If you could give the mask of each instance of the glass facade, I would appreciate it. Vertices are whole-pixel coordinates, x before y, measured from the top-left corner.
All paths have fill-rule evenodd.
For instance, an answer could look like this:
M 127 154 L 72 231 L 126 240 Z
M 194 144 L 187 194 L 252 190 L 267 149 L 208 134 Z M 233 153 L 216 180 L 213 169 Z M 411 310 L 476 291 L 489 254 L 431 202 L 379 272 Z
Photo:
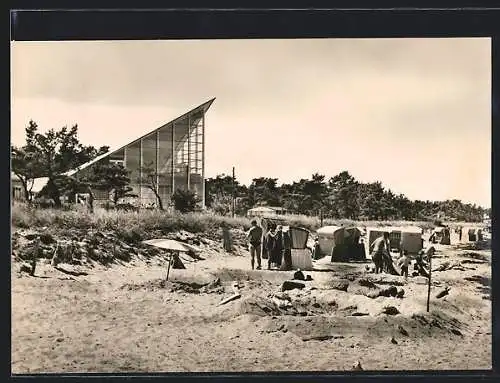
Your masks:
M 101 161 L 109 161 L 121 164 L 129 171 L 130 185 L 133 189 L 133 193 L 138 196 L 135 200 L 142 206 L 157 206 L 156 193 L 161 197 L 164 208 L 169 204 L 172 193 L 177 189 L 190 190 L 196 193 L 204 208 L 204 162 L 205 114 L 214 100 L 214 98 L 187 113 L 129 144 L 104 156 L 97 161 L 83 165 L 75 174 L 81 174 L 91 171 L 92 166 Z M 96 199 L 102 199 L 107 198 L 101 193 L 96 193 Z

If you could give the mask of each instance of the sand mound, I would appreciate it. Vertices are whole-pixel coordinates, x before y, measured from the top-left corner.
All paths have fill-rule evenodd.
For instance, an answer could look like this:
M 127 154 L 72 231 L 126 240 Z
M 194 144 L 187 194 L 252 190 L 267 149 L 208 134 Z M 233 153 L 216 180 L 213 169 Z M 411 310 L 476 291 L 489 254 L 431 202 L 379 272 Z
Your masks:
M 467 252 L 463 252 L 459 253 L 459 256 L 462 257 L 469 259 L 475 260 L 477 261 L 490 262 L 491 259 L 490 258 L 487 254 L 477 252 L 465 251 Z
M 479 292 L 483 294 L 481 299 L 487 299 L 491 300 L 491 280 L 490 278 L 478 275 L 472 275 L 474 276 L 464 278 L 465 280 L 473 282 L 475 282 L 479 285 L 475 287 Z
M 491 284 L 491 280 L 490 278 L 478 275 L 474 275 L 470 277 L 465 277 L 464 279 L 472 282 L 476 282 L 481 285 L 484 286 L 490 286 Z
M 225 292 L 225 289 L 220 280 L 216 279 L 209 283 L 203 283 L 184 281 L 167 281 L 164 279 L 154 279 L 143 283 L 135 284 L 125 284 L 121 286 L 121 289 L 132 291 L 142 290 L 153 291 L 164 289 L 170 292 L 182 292 L 195 294 L 208 293 L 216 293 L 221 294 Z
M 402 276 L 396 276 L 388 274 L 382 273 L 384 274 L 374 274 L 363 278 L 375 284 L 384 285 L 404 286 L 408 283 L 404 281 L 404 280 Z
M 337 304 L 335 300 L 330 297 L 322 296 L 318 297 L 312 296 L 310 292 L 306 291 L 290 291 L 288 292 L 277 292 L 266 296 L 254 294 L 244 298 L 239 302 L 235 309 L 238 315 L 243 315 L 247 314 L 261 316 L 281 316 L 285 315 L 296 316 L 311 316 L 329 314 L 337 310 Z
M 54 230 L 50 228 L 42 228 L 36 231 L 19 229 L 14 231 L 12 235 L 12 254 L 15 260 L 21 261 L 34 259 L 51 259 L 58 263 L 64 262 L 69 264 L 90 267 L 93 261 L 108 266 L 125 262 L 129 262 L 135 259 L 146 259 L 146 263 L 151 259 L 162 256 L 165 252 L 155 247 L 142 244 L 142 240 L 152 238 L 165 238 L 175 240 L 196 246 L 204 256 L 199 258 L 198 254 L 192 253 L 183 258 L 183 262 L 192 262 L 219 255 L 222 249 L 219 232 L 193 233 L 184 230 L 166 233 L 159 230 L 154 230 L 147 233 L 144 238 L 139 235 L 126 235 L 122 232 L 115 230 L 105 231 L 81 229 L 74 228 Z M 244 242 L 244 234 L 242 230 L 235 229 L 235 247 L 240 249 Z
M 266 281 L 270 282 L 274 284 L 280 284 L 284 282 L 284 281 L 293 277 L 293 273 L 289 272 L 279 271 L 257 270 L 253 270 L 222 268 L 220 268 L 210 273 L 216 278 L 220 278 L 221 282 L 236 281 Z
M 460 244 L 459 247 L 460 249 L 469 250 L 487 250 L 491 249 L 491 241 L 492 240 L 488 239 L 487 240 L 472 242 L 464 244 Z
M 237 314 L 242 315 L 248 314 L 252 315 L 263 316 L 282 315 L 282 311 L 272 300 L 261 296 L 253 295 L 243 299 L 239 302 L 236 308 Z
M 443 313 L 436 312 L 429 314 L 415 314 L 411 316 L 357 316 L 353 317 L 335 316 L 312 316 L 302 317 L 296 316 L 272 317 L 265 323 L 263 331 L 268 333 L 277 332 L 290 332 L 305 341 L 316 340 L 320 341 L 326 340 L 347 338 L 357 336 L 367 340 L 374 341 L 381 338 L 390 339 L 405 339 L 409 341 L 425 337 L 462 337 L 465 330 L 463 330 L 464 325 L 455 319 L 447 317 Z

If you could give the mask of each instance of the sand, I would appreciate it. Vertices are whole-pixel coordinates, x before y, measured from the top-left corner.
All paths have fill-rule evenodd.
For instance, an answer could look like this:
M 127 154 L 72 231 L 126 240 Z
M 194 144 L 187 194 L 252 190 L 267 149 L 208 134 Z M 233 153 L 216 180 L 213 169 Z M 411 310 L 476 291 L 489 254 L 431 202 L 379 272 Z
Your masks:
M 251 270 L 248 256 L 215 255 L 188 265 L 186 270 L 172 270 L 170 283 L 161 282 L 167 272 L 160 258 L 148 261 L 139 260 L 106 268 L 98 265 L 87 270 L 88 275 L 72 276 L 63 273 L 44 263 L 39 263 L 35 278 L 18 272 L 16 263 L 12 269 L 12 373 L 116 372 L 330 371 L 349 370 L 359 361 L 365 370 L 492 369 L 491 302 L 490 297 L 491 251 L 464 251 L 455 246 L 438 246 L 433 268 L 446 261 L 465 261 L 466 271 L 450 270 L 433 273 L 430 313 L 426 313 L 427 282 L 424 277 L 410 278 L 368 274 L 364 264 L 331 264 L 324 259 L 319 262 L 327 271 L 304 272 L 314 279 L 303 289 L 280 292 L 281 282 L 292 278 L 293 272 Z M 360 279 L 371 279 L 380 289 L 395 284 L 406 291 L 403 298 L 387 297 L 370 298 L 361 294 Z M 241 297 L 222 306 L 218 303 L 233 294 L 232 283 L 238 281 Z M 346 292 L 331 287 L 341 278 L 350 284 Z M 447 296 L 438 300 L 434 296 L 446 286 L 451 288 Z M 399 315 L 382 314 L 385 306 L 396 307 Z M 217 282 L 201 287 L 218 278 Z

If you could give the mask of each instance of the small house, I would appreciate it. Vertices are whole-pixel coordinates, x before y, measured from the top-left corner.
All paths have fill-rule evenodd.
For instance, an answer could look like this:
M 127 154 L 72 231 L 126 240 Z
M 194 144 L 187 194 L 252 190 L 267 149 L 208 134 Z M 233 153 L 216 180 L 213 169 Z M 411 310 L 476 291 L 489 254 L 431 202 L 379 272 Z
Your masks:
M 276 216 L 285 215 L 287 214 L 287 210 L 281 207 L 262 206 L 258 206 L 248 210 L 247 215 L 249 217 L 263 217 Z

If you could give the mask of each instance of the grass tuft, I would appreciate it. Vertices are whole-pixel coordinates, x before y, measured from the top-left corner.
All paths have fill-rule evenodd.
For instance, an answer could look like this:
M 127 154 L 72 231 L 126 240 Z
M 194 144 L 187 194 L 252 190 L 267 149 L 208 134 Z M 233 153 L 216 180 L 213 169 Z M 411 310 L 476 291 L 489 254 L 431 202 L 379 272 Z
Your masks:
M 147 232 L 156 231 L 165 233 L 185 230 L 193 233 L 210 232 L 217 230 L 224 224 L 231 228 L 236 228 L 246 230 L 250 227 L 250 219 L 246 217 L 235 217 L 235 218 L 207 213 L 193 213 L 183 214 L 175 212 L 152 210 L 142 210 L 138 212 L 117 211 L 98 209 L 92 214 L 77 206 L 74 210 L 40 209 L 32 208 L 24 204 L 15 204 L 12 209 L 12 226 L 19 228 L 39 228 L 43 227 L 66 230 L 71 229 L 108 231 L 117 231 L 123 239 L 137 241 L 145 237 Z M 322 225 L 371 227 L 384 226 L 400 226 L 415 225 L 424 228 L 431 228 L 435 226 L 430 222 L 388 221 L 356 221 L 344 219 L 325 219 Z M 304 227 L 312 231 L 316 230 L 321 226 L 319 218 L 300 215 L 281 216 L 286 224 Z

